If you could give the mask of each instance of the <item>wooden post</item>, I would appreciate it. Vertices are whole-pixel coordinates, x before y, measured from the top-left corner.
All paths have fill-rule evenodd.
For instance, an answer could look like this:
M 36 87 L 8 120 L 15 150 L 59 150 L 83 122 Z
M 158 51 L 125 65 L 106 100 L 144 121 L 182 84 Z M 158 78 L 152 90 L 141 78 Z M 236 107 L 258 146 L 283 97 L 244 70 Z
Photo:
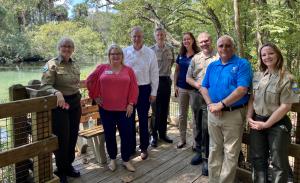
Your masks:
M 27 120 L 27 116 L 20 116 L 18 117 L 13 117 L 11 120 L 12 129 L 11 133 L 13 143 L 12 147 L 17 147 L 26 144 L 28 144 L 28 134 L 23 132 L 27 129 L 28 125 Z M 30 160 L 26 160 L 15 164 L 15 178 L 16 182 L 21 182 L 25 180 L 29 175 L 29 169 L 31 165 L 31 161 Z M 10 101 L 13 101 L 20 100 L 28 98 L 26 90 L 24 86 L 20 85 L 14 85 L 9 88 L 9 95 Z

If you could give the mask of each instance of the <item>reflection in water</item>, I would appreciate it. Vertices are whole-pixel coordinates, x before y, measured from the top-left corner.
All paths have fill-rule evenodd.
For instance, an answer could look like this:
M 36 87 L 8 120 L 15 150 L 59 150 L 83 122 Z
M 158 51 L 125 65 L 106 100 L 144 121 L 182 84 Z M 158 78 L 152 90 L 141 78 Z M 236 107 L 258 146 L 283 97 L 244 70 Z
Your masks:
M 16 84 L 28 85 L 28 81 L 35 79 L 40 80 L 41 78 L 42 72 L 41 67 L 39 67 L 35 69 L 25 71 L 19 68 L 19 71 L 16 70 L 12 71 L 1 71 L 0 74 L 0 103 L 2 103 L 6 101 L 8 101 L 8 88 L 13 85 Z M 87 66 L 81 67 L 81 79 L 85 79 L 86 76 L 96 67 L 93 65 L 91 66 Z
M 1 128 L 0 126 L 0 153 L 3 149 L 4 150 L 7 148 L 4 146 L 7 146 L 8 139 L 8 135 L 7 130 L 6 128 Z

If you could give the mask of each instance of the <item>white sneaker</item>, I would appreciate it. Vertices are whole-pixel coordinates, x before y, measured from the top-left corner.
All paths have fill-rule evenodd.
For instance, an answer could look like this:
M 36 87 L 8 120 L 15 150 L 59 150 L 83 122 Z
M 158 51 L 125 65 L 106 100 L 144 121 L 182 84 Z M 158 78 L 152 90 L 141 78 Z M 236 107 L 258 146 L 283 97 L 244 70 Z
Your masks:
M 111 159 L 110 163 L 109 163 L 108 167 L 111 171 L 115 171 L 116 169 L 116 160 L 115 159 Z
M 128 161 L 129 162 L 123 162 L 124 167 L 129 171 L 131 172 L 135 172 L 135 169 L 133 165 Z

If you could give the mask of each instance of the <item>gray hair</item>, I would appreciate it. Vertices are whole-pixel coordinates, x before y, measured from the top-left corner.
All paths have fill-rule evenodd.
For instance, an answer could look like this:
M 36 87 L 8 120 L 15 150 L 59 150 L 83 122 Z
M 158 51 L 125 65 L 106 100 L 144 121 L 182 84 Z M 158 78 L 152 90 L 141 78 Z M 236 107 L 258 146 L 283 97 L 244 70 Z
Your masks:
M 119 45 L 115 44 L 113 44 L 108 48 L 107 52 L 108 60 L 110 64 L 110 59 L 109 58 L 111 50 L 114 49 L 118 50 L 118 52 L 120 52 L 122 56 L 122 63 L 124 66 L 124 54 L 122 49 Z
M 143 35 L 144 33 L 141 27 L 139 26 L 134 26 L 131 30 L 131 37 L 134 31 L 135 32 L 141 32 Z
M 224 39 L 228 39 L 231 43 L 234 49 L 236 45 L 235 46 L 235 41 L 234 40 L 231 36 L 227 35 L 222 35 L 224 36 L 219 37 L 217 41 L 217 47 L 218 45 L 220 41 L 220 40 Z
M 69 43 L 74 49 L 75 46 L 74 41 L 70 38 L 66 37 L 62 37 L 59 41 L 57 45 L 57 48 L 60 49 L 60 47 L 64 45 L 65 43 Z
M 157 27 L 154 31 L 154 36 L 155 38 L 155 34 L 158 32 L 164 32 L 166 35 L 166 30 L 165 29 L 161 27 Z

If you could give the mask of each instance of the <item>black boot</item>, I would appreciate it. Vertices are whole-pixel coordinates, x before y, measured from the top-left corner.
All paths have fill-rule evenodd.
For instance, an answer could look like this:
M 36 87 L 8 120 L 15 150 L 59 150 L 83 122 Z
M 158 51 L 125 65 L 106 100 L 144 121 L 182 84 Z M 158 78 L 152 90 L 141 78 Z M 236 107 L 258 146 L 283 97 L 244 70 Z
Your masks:
M 201 153 L 198 153 L 198 151 L 194 157 L 193 157 L 191 161 L 191 165 L 198 165 L 202 162 L 202 158 Z
M 204 176 L 208 176 L 208 164 L 207 160 L 204 160 L 202 166 L 202 175 Z
M 155 138 L 153 135 L 152 138 L 150 145 L 153 147 L 157 147 L 157 140 L 158 142 L 157 137 Z
M 169 139 L 171 138 L 166 135 L 163 136 L 160 136 L 160 139 L 167 143 L 173 143 L 173 140 L 171 139 Z

